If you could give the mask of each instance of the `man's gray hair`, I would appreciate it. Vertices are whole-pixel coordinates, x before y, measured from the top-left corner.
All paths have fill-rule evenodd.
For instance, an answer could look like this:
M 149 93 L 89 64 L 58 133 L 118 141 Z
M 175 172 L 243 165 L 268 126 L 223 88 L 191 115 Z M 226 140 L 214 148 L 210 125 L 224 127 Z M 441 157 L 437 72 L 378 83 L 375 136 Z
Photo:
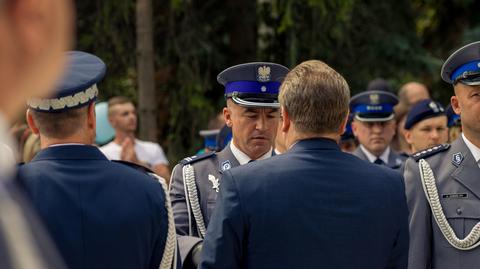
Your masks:
M 349 87 L 345 79 L 333 69 L 323 62 L 316 60 L 310 60 L 302 63 L 289 72 L 281 86 L 280 91 L 279 100 L 281 104 L 288 113 L 297 131 L 312 134 L 318 134 L 337 133 L 348 114 L 350 95 Z

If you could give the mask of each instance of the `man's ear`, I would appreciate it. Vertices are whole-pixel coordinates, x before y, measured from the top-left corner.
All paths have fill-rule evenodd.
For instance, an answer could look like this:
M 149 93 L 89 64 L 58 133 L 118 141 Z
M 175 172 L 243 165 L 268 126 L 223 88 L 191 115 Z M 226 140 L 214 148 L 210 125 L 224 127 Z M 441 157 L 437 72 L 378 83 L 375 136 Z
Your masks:
M 232 126 L 232 118 L 231 120 L 232 115 L 232 111 L 228 107 L 224 107 L 223 110 L 223 114 L 224 120 L 226 125 L 231 128 Z
M 96 126 L 96 117 L 95 106 L 94 102 L 92 102 L 88 105 L 87 122 L 87 126 L 91 129 L 95 130 Z
M 351 125 L 352 129 L 352 133 L 353 133 L 355 137 L 357 137 L 358 129 L 358 124 L 359 124 L 356 120 L 352 120 Z
M 405 130 L 404 134 L 405 140 L 410 146 L 412 143 L 412 132 L 409 130 Z
M 349 113 L 347 113 L 347 115 L 342 122 L 338 131 L 339 134 L 342 135 L 345 133 L 347 124 L 348 122 L 349 117 Z
M 29 127 L 32 131 L 33 133 L 38 135 L 39 133 L 39 129 L 36 124 L 34 120 L 30 109 L 27 109 L 26 114 L 26 120 Z
M 282 120 L 281 122 L 282 126 L 281 131 L 287 133 L 291 126 L 291 119 L 288 113 L 288 112 L 284 106 L 282 106 L 281 109 L 281 114 Z
M 458 97 L 456 96 L 452 96 L 451 99 L 451 105 L 453 110 L 456 114 L 461 115 L 461 108 L 459 104 Z

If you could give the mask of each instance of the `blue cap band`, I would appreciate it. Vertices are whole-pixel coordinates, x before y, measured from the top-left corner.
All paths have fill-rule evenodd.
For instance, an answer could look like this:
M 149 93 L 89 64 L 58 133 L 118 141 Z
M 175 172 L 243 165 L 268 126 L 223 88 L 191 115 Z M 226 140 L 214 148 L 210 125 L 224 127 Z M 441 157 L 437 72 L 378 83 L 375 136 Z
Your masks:
M 393 106 L 389 104 L 381 104 L 375 105 L 365 104 L 362 104 L 355 106 L 354 109 L 353 109 L 355 113 L 383 113 L 381 114 L 393 113 Z
M 235 92 L 243 93 L 264 94 L 278 94 L 281 83 L 276 81 L 267 82 L 247 81 L 234 81 L 228 82 L 225 86 L 225 94 L 229 94 Z
M 467 72 L 476 71 L 480 71 L 480 66 L 479 68 L 480 61 L 472 61 L 461 66 L 454 71 L 451 76 L 451 80 L 454 81 L 460 76 L 464 74 L 463 73 Z

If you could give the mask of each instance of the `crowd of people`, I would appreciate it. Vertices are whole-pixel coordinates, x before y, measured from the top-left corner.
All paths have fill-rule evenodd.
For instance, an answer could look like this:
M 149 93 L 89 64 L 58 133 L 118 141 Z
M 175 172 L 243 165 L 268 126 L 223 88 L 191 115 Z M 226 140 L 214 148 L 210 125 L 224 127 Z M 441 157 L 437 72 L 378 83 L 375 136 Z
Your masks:
M 227 68 L 218 75 L 217 82 L 224 86 L 226 105 L 210 127 L 215 129 L 201 132 L 206 139 L 205 148 L 198 154 L 183 159 L 171 169 L 160 144 L 136 139 L 137 117 L 133 101 L 119 95 L 108 101 L 108 118 L 115 132 L 113 140 L 105 145 L 95 145 L 96 125 L 95 104 L 107 67 L 101 58 L 89 53 L 71 50 L 73 6 L 66 0 L 18 1 L 0 0 L 0 82 L 0 264 L 0 268 L 203 268 L 473 268 L 480 260 L 480 224 L 480 42 L 471 43 L 457 49 L 442 65 L 441 79 L 454 87 L 448 108 L 432 98 L 427 88 L 419 82 L 405 83 L 396 95 L 386 81 L 379 79 L 372 81 L 365 91 L 352 96 L 346 78 L 321 60 L 307 60 L 290 70 L 281 64 L 268 62 L 244 63 Z M 8 130 L 19 112 L 24 112 L 28 128 L 15 126 Z M 17 150 L 13 137 L 22 144 Z

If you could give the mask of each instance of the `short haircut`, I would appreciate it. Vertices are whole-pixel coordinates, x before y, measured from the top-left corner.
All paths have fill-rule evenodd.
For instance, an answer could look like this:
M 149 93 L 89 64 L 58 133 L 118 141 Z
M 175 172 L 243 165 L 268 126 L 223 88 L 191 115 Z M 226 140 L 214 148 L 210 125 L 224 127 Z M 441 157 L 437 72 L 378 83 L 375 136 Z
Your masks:
M 117 96 L 110 98 L 108 101 L 108 115 L 110 115 L 113 113 L 113 109 L 112 108 L 116 105 L 126 104 L 129 103 L 133 104 L 133 102 L 128 98 L 124 96 Z
M 85 106 L 73 109 L 69 109 L 64 111 L 52 113 L 36 111 L 30 108 L 30 112 L 36 125 L 39 130 L 40 134 L 50 138 L 62 139 L 73 135 L 82 128 L 84 128 L 83 121 L 86 121 L 89 106 Z
M 323 62 L 316 60 L 311 60 L 301 63 L 288 73 L 280 89 L 279 101 L 288 113 L 297 130 L 304 133 L 323 134 L 337 132 L 348 115 L 349 108 L 350 92 L 348 84 L 342 76 Z

